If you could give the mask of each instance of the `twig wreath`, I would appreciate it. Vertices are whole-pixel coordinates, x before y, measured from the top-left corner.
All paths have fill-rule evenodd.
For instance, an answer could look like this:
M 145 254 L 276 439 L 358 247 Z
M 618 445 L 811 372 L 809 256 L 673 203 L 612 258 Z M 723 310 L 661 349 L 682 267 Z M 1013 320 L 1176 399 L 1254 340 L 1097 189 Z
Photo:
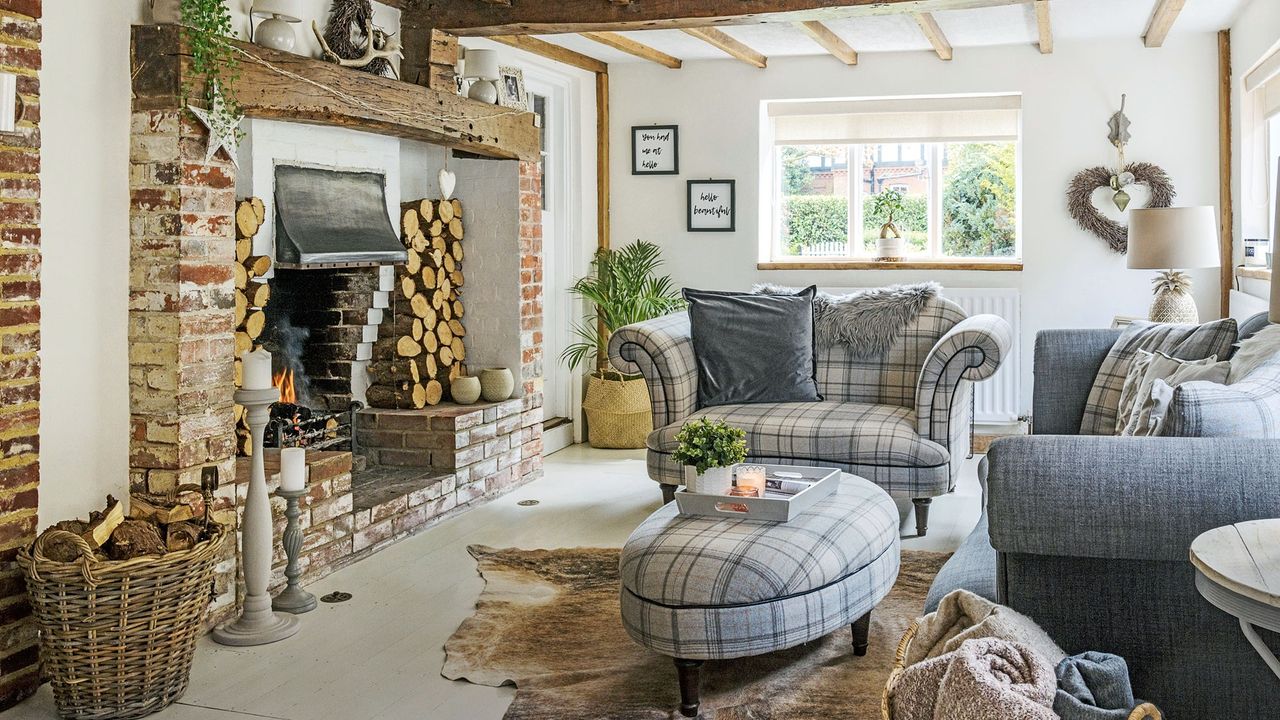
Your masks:
M 1092 195 L 1099 188 L 1111 188 L 1119 190 L 1111 183 L 1115 174 L 1113 170 L 1103 166 L 1097 166 L 1080 171 L 1071 181 L 1067 194 L 1069 213 L 1081 228 L 1103 239 L 1114 252 L 1121 254 L 1127 253 L 1127 226 L 1103 215 L 1093 203 Z M 1132 184 L 1143 184 L 1149 188 L 1150 196 L 1147 207 L 1157 208 L 1170 207 L 1176 194 L 1170 177 L 1163 169 L 1152 163 L 1138 162 L 1125 165 L 1122 173 L 1132 173 Z

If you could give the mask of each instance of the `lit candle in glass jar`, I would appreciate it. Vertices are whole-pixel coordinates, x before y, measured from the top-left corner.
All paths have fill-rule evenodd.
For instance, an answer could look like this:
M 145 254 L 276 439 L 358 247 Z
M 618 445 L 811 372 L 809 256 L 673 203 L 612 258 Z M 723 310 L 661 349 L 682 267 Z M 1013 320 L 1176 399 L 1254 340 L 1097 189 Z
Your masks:
M 762 466 L 743 465 L 738 467 L 736 473 L 736 485 L 739 487 L 749 487 L 754 489 L 757 497 L 763 497 L 765 490 L 766 469 Z
M 759 493 L 755 487 L 739 485 L 730 488 L 728 495 L 735 497 L 759 497 Z

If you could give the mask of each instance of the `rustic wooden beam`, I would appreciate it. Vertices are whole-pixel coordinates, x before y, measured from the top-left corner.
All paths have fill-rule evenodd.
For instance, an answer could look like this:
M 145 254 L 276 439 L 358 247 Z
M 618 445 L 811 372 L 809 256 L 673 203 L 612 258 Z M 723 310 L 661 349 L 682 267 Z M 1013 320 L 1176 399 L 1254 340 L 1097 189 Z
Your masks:
M 682 67 L 682 61 L 679 59 L 617 33 L 601 32 L 582 33 L 583 37 L 639 58 L 659 64 L 672 69 L 678 69 Z
M 730 55 L 734 58 L 760 68 L 765 68 L 767 64 L 767 57 L 716 28 L 684 28 L 683 32 L 708 43 Z
M 817 21 L 802 21 L 796 25 L 829 53 L 847 65 L 856 65 L 858 59 L 857 54 L 848 44 L 821 22 Z
M 776 22 L 822 21 L 853 17 L 965 9 L 1023 4 L 1027 0 L 699 0 L 649 0 L 624 4 L 599 0 L 526 0 L 505 5 L 495 5 L 473 0 L 418 0 L 418 5 L 405 10 L 405 14 L 418 15 L 421 26 L 440 28 L 463 36 L 579 33 L 659 29 L 677 29 Z
M 953 56 L 953 51 L 943 32 L 931 13 L 916 13 L 914 17 L 922 31 L 933 47 L 939 58 L 945 61 L 951 60 Z
M 236 95 L 246 116 L 342 127 L 429 142 L 492 158 L 538 160 L 540 156 L 539 132 L 534 115 L 473 101 L 451 92 L 442 92 L 394 79 L 375 76 L 303 56 L 232 40 L 233 53 L 239 60 Z M 169 110 L 183 108 L 182 81 L 197 77 L 192 69 L 190 52 L 183 48 L 177 24 L 132 27 L 133 109 L 138 110 Z
M 1051 54 L 1053 50 L 1053 37 L 1052 32 L 1049 0 L 1033 0 L 1039 39 L 1038 43 L 1040 52 L 1044 54 Z
M 1171 28 L 1185 4 L 1185 0 L 1159 0 L 1152 14 L 1143 36 L 1144 45 L 1149 48 L 1156 48 L 1162 46 Z
M 596 74 L 597 147 L 597 212 L 598 248 L 610 248 L 611 219 L 610 214 L 610 127 L 609 76 L 607 72 Z
M 1223 318 L 1229 316 L 1230 291 L 1234 284 L 1234 240 L 1232 172 L 1233 159 L 1232 150 L 1232 75 L 1230 30 L 1225 29 L 1218 32 L 1219 160 L 1220 263 L 1220 313 Z
M 491 39 L 497 42 L 575 67 L 595 73 L 607 72 L 607 64 L 601 61 L 586 55 L 534 37 L 522 36 L 492 36 Z

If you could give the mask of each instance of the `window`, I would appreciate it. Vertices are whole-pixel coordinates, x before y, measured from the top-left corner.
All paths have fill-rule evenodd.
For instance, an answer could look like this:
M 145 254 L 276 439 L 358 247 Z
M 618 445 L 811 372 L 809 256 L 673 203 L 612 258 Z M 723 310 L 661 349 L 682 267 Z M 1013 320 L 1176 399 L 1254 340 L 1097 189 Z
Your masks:
M 1018 230 L 1018 96 L 996 96 L 976 98 L 921 98 L 872 101 L 818 101 L 770 103 L 767 108 L 774 149 L 766 197 L 773 219 L 761 244 L 763 262 L 873 261 L 880 236 L 895 229 L 905 239 L 907 259 L 920 262 L 991 262 L 1003 265 L 1020 257 Z M 888 226 L 891 209 L 893 229 Z

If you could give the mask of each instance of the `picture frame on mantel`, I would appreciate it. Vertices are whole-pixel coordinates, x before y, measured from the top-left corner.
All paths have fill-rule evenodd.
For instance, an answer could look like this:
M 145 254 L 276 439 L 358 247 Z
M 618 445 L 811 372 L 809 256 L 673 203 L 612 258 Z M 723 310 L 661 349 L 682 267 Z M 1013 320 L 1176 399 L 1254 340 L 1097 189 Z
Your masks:
M 732 179 L 708 179 L 706 180 L 689 180 L 687 184 L 688 190 L 688 201 L 687 232 L 736 232 L 736 181 Z
M 632 126 L 632 175 L 679 175 L 679 129 L 677 125 Z

